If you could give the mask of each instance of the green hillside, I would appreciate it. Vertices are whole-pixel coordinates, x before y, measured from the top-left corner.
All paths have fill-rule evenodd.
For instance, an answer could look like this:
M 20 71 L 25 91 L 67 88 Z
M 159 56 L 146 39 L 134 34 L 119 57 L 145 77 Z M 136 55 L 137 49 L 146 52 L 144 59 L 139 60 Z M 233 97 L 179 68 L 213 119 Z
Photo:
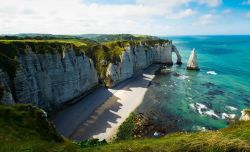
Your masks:
M 23 33 L 25 34 L 7 35 L 0 36 L 0 40 L 41 40 L 56 40 L 54 39 L 61 40 L 68 40 L 72 39 L 81 40 L 90 40 L 98 42 L 118 41 L 139 40 L 158 40 L 159 38 L 157 37 L 145 35 L 141 35 L 123 34 L 91 34 L 73 35 L 54 35 L 50 34 L 28 33 L 27 34 Z
M 126 40 L 124 41 L 137 40 L 158 40 L 159 38 L 153 36 L 141 35 L 124 34 L 102 34 L 98 35 L 82 35 L 83 38 L 87 38 L 98 42 L 102 42 L 117 41 L 122 41 Z
M 250 122 L 240 122 L 232 125 L 225 129 L 214 131 L 191 133 L 174 133 L 161 138 L 141 139 L 120 141 L 107 144 L 104 142 L 99 143 L 94 140 L 82 142 L 74 142 L 61 137 L 55 130 L 52 124 L 47 121 L 46 114 L 41 110 L 30 105 L 16 105 L 10 106 L 4 105 L 0 105 L 0 151 L 5 152 L 59 152 L 57 151 L 72 152 L 76 151 L 83 152 L 120 152 L 118 151 L 127 152 L 146 152 L 179 151 L 202 151 L 200 152 L 209 151 L 228 151 L 232 152 L 237 151 L 250 151 Z

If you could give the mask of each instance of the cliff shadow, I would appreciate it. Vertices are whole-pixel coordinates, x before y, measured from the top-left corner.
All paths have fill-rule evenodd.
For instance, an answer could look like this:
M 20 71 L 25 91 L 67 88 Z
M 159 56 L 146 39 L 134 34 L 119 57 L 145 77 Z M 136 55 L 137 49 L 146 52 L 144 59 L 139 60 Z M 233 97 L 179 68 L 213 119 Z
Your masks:
M 122 104 L 117 101 L 121 98 L 119 98 L 113 95 L 110 98 L 94 111 L 87 120 L 81 123 L 77 128 L 69 137 L 75 140 L 84 140 L 88 139 L 93 138 L 94 135 L 103 136 L 107 135 L 106 133 L 107 129 L 112 128 L 112 124 L 116 124 L 121 117 L 115 113 L 118 112 L 121 108 Z
M 113 92 L 112 92 L 108 89 L 104 87 L 100 87 L 95 90 L 95 91 L 88 95 L 83 98 L 76 103 L 69 106 L 63 109 L 59 112 L 54 115 L 51 119 L 55 125 L 58 132 L 60 133 L 66 137 L 70 137 L 74 132 L 76 130 L 88 119 L 95 113 L 95 110 L 103 104 L 112 96 L 113 100 L 112 105 L 117 105 L 112 108 L 115 112 L 119 107 L 120 105 L 114 102 L 118 100 L 117 98 L 116 100 L 114 96 L 113 98 Z M 116 116 L 112 116 L 110 117 L 114 117 Z

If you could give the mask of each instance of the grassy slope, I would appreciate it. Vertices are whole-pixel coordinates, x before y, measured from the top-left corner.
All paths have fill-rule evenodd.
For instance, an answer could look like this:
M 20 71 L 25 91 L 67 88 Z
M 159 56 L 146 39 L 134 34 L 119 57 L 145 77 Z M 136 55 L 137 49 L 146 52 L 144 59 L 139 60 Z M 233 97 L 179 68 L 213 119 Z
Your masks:
M 0 151 L 7 152 L 32 151 L 36 152 L 53 151 L 67 151 L 71 152 L 76 151 L 86 152 L 88 151 L 95 152 L 103 151 L 107 152 L 122 151 L 126 152 L 129 151 L 141 152 L 148 151 L 250 151 L 250 122 L 243 122 L 232 125 L 228 128 L 217 131 L 192 133 L 177 133 L 169 135 L 165 137 L 154 139 L 143 139 L 119 141 L 108 145 L 85 148 L 81 148 L 81 146 L 59 136 L 55 131 L 52 125 L 47 122 L 42 111 L 29 105 L 16 105 L 12 106 L 0 105 Z
M 49 149 L 56 144 L 60 145 L 64 140 L 61 136 L 57 134 L 52 124 L 48 122 L 44 114 L 41 110 L 30 105 L 20 105 L 10 106 L 0 105 L 0 144 L 1 142 L 0 151 L 10 152 L 15 151 L 34 150 L 41 151 L 44 146 Z
M 147 151 L 250 151 L 250 122 L 241 122 L 241 123 L 233 125 L 228 128 L 217 131 L 204 132 L 192 133 L 177 133 L 173 134 L 157 139 L 130 140 L 120 141 L 122 142 L 101 147 L 98 147 L 98 149 L 93 149 L 92 151 L 132 151 L 140 152 Z
M 140 130 L 141 125 L 140 125 L 139 116 L 132 113 L 127 119 L 119 128 L 117 136 L 118 140 L 116 144 L 101 147 L 95 151 L 105 151 L 146 151 L 250 151 L 250 122 L 239 122 L 232 124 L 227 128 L 216 131 L 203 132 L 189 133 L 174 133 L 161 138 L 149 139 L 133 139 L 134 134 L 137 134 Z M 139 124 L 135 125 L 135 123 L 139 123 Z

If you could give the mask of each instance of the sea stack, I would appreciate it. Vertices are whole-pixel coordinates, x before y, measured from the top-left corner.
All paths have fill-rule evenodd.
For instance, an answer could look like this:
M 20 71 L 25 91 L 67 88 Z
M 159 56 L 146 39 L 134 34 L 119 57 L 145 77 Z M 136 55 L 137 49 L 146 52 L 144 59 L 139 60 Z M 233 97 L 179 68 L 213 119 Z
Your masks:
M 187 65 L 187 70 L 200 70 L 197 62 L 197 58 L 195 49 L 193 49 L 189 58 Z

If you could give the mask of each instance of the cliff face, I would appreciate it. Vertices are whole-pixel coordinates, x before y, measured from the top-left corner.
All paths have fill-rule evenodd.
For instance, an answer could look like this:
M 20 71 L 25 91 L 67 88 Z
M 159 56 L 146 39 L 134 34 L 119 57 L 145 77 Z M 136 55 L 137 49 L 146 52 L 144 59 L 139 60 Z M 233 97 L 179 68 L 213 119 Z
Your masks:
M 0 96 L 1 100 L 0 101 L 5 104 L 13 104 L 15 103 L 12 95 L 11 90 L 9 86 L 10 86 L 10 81 L 8 76 L 6 72 L 3 72 L 0 68 L 0 83 L 1 89 L 0 87 L 1 91 Z
M 108 79 L 107 83 L 106 81 L 106 86 L 111 87 L 120 82 L 124 80 L 133 76 L 133 74 L 147 67 L 153 63 L 163 63 L 171 65 L 173 64 L 172 57 L 172 52 L 175 52 L 177 56 L 177 64 L 181 64 L 181 57 L 178 51 L 174 45 L 170 42 L 163 44 L 162 45 L 158 44 L 154 47 L 147 47 L 147 44 L 141 44 L 138 46 L 130 46 L 125 48 L 125 50 L 120 57 L 121 58 L 121 62 L 116 65 L 112 63 L 109 64 L 107 69 L 106 76 Z
M 82 94 L 86 91 L 90 89 L 98 84 L 98 77 L 92 60 L 84 55 L 76 56 L 72 48 L 68 48 L 64 55 L 59 54 L 36 54 L 29 48 L 28 48 L 25 55 L 19 55 L 17 59 L 19 65 L 17 70 L 16 75 L 13 81 L 13 91 L 12 93 L 15 98 L 17 103 L 27 103 L 35 105 L 50 111 L 57 108 L 65 102 L 70 100 Z M 3 78 L 1 75 L 0 81 L 5 87 L 4 95 L 1 101 L 5 103 L 13 103 L 10 92 L 11 85 L 7 84 L 8 76 L 2 72 Z
M 3 89 L 2 97 L 0 96 L 0 102 L 7 104 L 22 103 L 27 103 L 36 105 L 48 111 L 52 111 L 58 108 L 66 102 L 71 100 L 81 95 L 96 86 L 101 79 L 92 60 L 83 53 L 77 54 L 77 56 L 73 47 L 66 47 L 62 52 L 58 51 L 57 53 L 38 53 L 29 46 L 26 45 L 25 54 L 19 53 L 15 58 L 19 65 L 17 67 L 14 78 L 10 78 L 7 72 L 0 70 L 0 85 Z M 178 52 L 171 42 L 153 45 L 144 44 L 136 45 L 130 45 L 124 48 L 124 50 L 120 55 L 120 62 L 116 63 L 107 63 L 105 78 L 103 80 L 106 86 L 111 87 L 124 80 L 133 76 L 137 72 L 145 68 L 154 62 L 172 64 L 172 52 Z

